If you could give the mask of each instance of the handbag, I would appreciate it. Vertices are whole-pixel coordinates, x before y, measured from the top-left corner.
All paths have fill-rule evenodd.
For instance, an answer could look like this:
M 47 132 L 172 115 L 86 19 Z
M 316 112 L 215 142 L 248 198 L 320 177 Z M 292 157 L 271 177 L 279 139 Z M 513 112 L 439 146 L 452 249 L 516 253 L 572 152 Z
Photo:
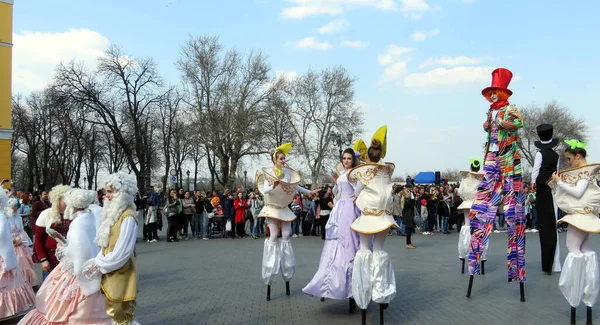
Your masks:
M 422 225 L 423 221 L 423 220 L 415 211 L 414 221 L 415 225 L 419 227 Z
M 227 220 L 226 224 L 225 229 L 227 232 L 232 231 L 232 229 L 231 220 Z

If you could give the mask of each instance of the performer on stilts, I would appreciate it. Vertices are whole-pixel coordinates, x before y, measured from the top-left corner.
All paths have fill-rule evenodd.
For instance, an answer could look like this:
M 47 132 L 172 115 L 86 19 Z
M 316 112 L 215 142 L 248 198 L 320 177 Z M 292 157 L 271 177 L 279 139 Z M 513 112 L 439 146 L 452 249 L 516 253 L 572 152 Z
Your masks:
M 470 224 L 468 217 L 472 204 L 477 192 L 478 187 L 481 181 L 483 175 L 479 172 L 481 165 L 480 159 L 470 159 L 470 171 L 466 172 L 466 171 L 461 172 L 462 178 L 458 189 L 458 193 L 463 201 L 457 208 L 457 210 L 462 210 L 465 216 L 463 225 L 460 230 L 458 244 L 458 256 L 462 263 L 461 274 L 464 274 L 465 265 L 465 261 L 468 257 L 468 253 L 471 239 Z M 486 261 L 488 245 L 485 251 L 482 253 L 482 263 Z
M 104 298 L 100 292 L 100 278 L 89 280 L 82 275 L 82 266 L 84 262 L 96 256 L 100 249 L 93 241 L 96 235 L 96 220 L 94 214 L 89 210 L 90 204 L 96 200 L 96 192 L 82 189 L 73 189 L 64 194 L 63 199 L 67 206 L 64 218 L 71 221 L 66 239 L 59 234 L 53 233 L 52 229 L 48 230 L 50 236 L 55 237 L 60 246 L 56 249 L 56 255 L 60 262 L 43 283 L 36 297 L 36 309 L 28 313 L 18 324 L 23 325 L 111 325 L 112 321 L 106 313 L 104 306 Z
M 502 205 L 508 231 L 508 282 L 519 281 L 521 301 L 525 301 L 524 290 L 524 284 L 526 280 L 525 261 L 525 236 L 526 220 L 524 211 L 525 197 L 522 179 L 521 161 L 518 149 L 518 130 L 524 125 L 521 116 L 517 107 L 509 104 L 508 99 L 513 93 L 507 88 L 512 78 L 512 73 L 508 70 L 500 67 L 492 72 L 492 84 L 481 92 L 491 104 L 486 120 L 483 126 L 488 135 L 486 144 L 483 179 L 479 185 L 476 196 L 470 211 L 471 241 L 469 251 L 469 284 L 466 296 L 470 298 L 474 275 L 481 273 L 481 262 L 492 230 L 498 207 Z
M 383 250 L 384 241 L 390 228 L 400 229 L 393 218 L 392 211 L 393 202 L 391 198 L 393 185 L 391 179 L 395 166 L 391 163 L 379 163 L 386 156 L 387 126 L 383 126 L 374 133 L 370 146 L 366 151 L 366 164 L 353 168 L 349 173 L 350 182 L 356 183 L 355 193 L 357 206 L 362 214 L 351 224 L 351 229 L 359 233 L 360 237 L 360 248 L 355 257 L 352 274 L 352 294 L 358 306 L 362 311 L 362 325 L 366 324 L 366 310 L 371 300 L 380 305 L 380 324 L 384 323 L 384 311 L 396 293 L 396 287 L 394 271 L 388 253 Z
M 12 235 L 10 224 L 3 212 L 3 209 L 0 210 L 0 322 L 16 317 L 18 317 L 28 312 L 35 305 L 35 295 L 31 286 L 26 282 L 24 277 L 19 268 L 18 262 L 14 247 L 15 242 Z M 6 207 L 9 199 L 5 189 L 0 188 L 0 208 L 1 208 Z
M 553 173 L 557 171 L 558 167 L 559 156 L 554 150 L 560 140 L 553 138 L 553 126 L 549 124 L 540 124 L 536 129 L 540 140 L 533 143 L 539 150 L 535 156 L 532 174 L 532 183 L 536 192 L 537 225 L 531 227 L 539 230 L 539 236 L 541 247 L 541 257 L 542 271 L 550 276 L 554 272 L 561 272 L 560 259 L 560 255 L 558 245 L 558 236 L 556 222 L 556 207 L 554 203 L 551 190 L 547 183 L 551 178 Z
M 83 266 L 83 275 L 90 280 L 101 279 L 101 291 L 105 298 L 105 311 L 112 320 L 113 325 L 140 325 L 135 319 L 136 303 L 138 288 L 138 280 L 135 249 L 138 227 L 138 223 L 134 198 L 138 190 L 137 181 L 134 176 L 123 173 L 111 174 L 104 188 L 106 192 L 102 213 L 102 223 L 97 232 L 94 242 L 100 246 L 100 251 L 96 257 L 85 262 Z
M 312 191 L 299 186 L 301 179 L 300 174 L 294 170 L 285 166 L 286 156 L 292 148 L 292 143 L 285 143 L 274 150 L 271 157 L 274 164 L 273 168 L 263 168 L 257 172 L 256 179 L 257 186 L 264 198 L 264 206 L 258 216 L 260 218 L 267 218 L 270 235 L 265 241 L 264 245 L 262 267 L 262 278 L 267 287 L 267 301 L 271 301 L 271 284 L 275 277 L 280 271 L 286 284 L 286 295 L 290 295 L 289 283 L 295 272 L 295 258 L 290 239 L 291 231 L 291 222 L 296 219 L 296 215 L 292 212 L 288 206 L 297 193 L 305 194 L 309 193 L 314 194 L 318 193 L 319 188 Z M 281 240 L 277 239 L 280 227 L 281 229 Z
M 302 291 L 306 294 L 322 298 L 337 299 L 350 299 L 350 312 L 354 312 L 356 305 L 351 291 L 352 271 L 353 261 L 359 246 L 359 237 L 357 233 L 351 230 L 350 226 L 360 213 L 354 203 L 355 186 L 348 181 L 348 171 L 357 166 L 359 162 L 357 156 L 352 148 L 346 148 L 341 156 L 342 169 L 335 180 L 334 194 L 336 192 L 336 199 L 325 229 L 325 241 L 318 269 L 312 280 Z
M 575 324 L 576 308 L 582 300 L 587 307 L 587 325 L 592 325 L 592 308 L 596 301 L 600 290 L 600 278 L 597 254 L 589 247 L 589 233 L 600 233 L 600 188 L 598 182 L 600 175 L 600 164 L 588 164 L 586 160 L 585 143 L 575 140 L 566 140 L 568 146 L 565 150 L 565 154 L 568 164 L 573 168 L 553 173 L 549 185 L 553 190 L 554 199 L 557 205 L 565 214 L 557 223 L 569 223 L 566 240 L 566 245 L 569 252 L 564 262 L 559 280 L 559 288 L 568 302 L 571 306 L 571 317 L 570 324 Z

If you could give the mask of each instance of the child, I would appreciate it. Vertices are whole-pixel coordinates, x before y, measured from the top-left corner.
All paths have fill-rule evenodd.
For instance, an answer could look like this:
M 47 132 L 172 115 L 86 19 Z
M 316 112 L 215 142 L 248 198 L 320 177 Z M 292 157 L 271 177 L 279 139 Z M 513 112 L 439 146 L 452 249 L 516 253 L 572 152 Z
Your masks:
M 429 232 L 427 232 L 428 222 L 428 218 L 427 201 L 426 199 L 422 199 L 421 202 L 421 217 L 423 221 L 422 222 L 421 229 L 421 233 L 424 235 L 429 235 Z

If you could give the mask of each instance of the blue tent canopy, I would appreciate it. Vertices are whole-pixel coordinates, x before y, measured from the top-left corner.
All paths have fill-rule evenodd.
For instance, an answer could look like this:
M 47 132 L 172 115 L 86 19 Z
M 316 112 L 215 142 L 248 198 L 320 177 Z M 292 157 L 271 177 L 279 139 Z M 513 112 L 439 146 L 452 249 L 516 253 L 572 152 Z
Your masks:
M 419 172 L 414 178 L 415 183 L 418 184 L 434 184 L 435 182 L 435 173 L 433 172 Z

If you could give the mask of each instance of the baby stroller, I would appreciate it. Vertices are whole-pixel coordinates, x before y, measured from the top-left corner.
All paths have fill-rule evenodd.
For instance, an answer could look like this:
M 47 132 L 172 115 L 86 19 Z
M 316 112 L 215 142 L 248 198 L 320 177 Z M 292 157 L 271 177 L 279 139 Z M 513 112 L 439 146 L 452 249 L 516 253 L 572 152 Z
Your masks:
M 223 215 L 214 215 L 213 217 L 209 219 L 210 221 L 210 237 L 213 238 L 217 237 L 224 238 L 225 238 L 226 234 L 225 225 L 225 219 Z

